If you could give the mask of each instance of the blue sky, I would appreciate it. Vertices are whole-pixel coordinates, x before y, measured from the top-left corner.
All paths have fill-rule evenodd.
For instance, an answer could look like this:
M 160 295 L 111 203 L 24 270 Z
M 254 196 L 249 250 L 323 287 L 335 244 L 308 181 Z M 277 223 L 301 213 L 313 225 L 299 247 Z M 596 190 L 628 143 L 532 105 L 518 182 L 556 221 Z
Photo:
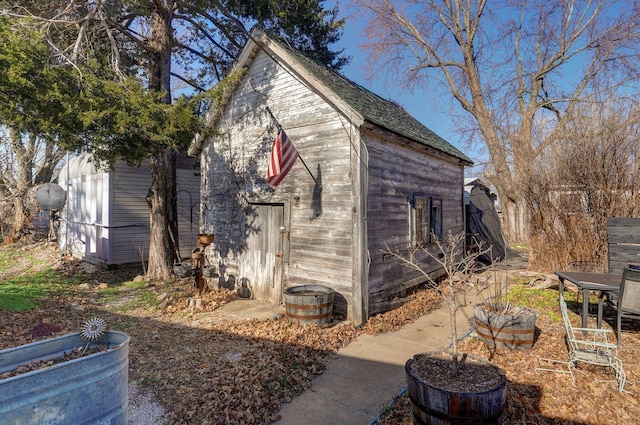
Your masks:
M 417 90 L 413 93 L 400 87 L 388 85 L 382 77 L 369 80 L 365 80 L 366 70 L 366 52 L 359 46 L 367 41 L 362 32 L 362 25 L 354 19 L 349 17 L 350 12 L 344 2 L 337 0 L 340 8 L 340 17 L 346 18 L 345 27 L 341 40 L 333 46 L 337 49 L 344 49 L 345 54 L 352 57 L 351 63 L 341 69 L 341 73 L 351 80 L 357 83 L 385 99 L 390 99 L 404 107 L 408 112 L 427 127 L 461 150 L 477 164 L 480 160 L 479 153 L 471 151 L 465 146 L 460 137 L 454 130 L 448 102 L 444 102 L 442 97 L 437 99 L 446 104 L 443 108 L 438 108 L 435 101 L 423 92 Z M 325 6 L 328 10 L 336 4 L 335 0 L 325 1 Z

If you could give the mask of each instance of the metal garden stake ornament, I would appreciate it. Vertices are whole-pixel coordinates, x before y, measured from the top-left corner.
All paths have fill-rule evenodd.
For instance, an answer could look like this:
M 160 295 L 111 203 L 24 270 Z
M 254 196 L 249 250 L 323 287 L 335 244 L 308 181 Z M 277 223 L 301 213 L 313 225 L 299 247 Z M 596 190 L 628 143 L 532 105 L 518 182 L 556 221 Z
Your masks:
M 83 340 L 88 341 L 83 351 L 83 355 L 87 349 L 92 341 L 98 340 L 105 334 L 107 327 L 105 320 L 101 318 L 97 317 L 93 317 L 88 320 L 83 324 L 82 329 L 80 335 Z

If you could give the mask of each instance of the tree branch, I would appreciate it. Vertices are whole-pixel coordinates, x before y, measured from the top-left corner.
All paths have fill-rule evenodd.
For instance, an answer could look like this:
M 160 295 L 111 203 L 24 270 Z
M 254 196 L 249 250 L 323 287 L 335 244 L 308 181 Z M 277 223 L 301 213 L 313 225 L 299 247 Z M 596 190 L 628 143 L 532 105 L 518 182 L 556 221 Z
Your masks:
M 205 37 L 214 45 L 230 58 L 234 60 L 235 56 L 229 50 L 224 47 L 213 38 L 204 26 L 189 17 L 185 15 L 181 15 L 175 14 L 174 18 L 183 20 L 190 23 L 192 25 Z
M 211 15 L 190 2 L 179 1 L 181 6 L 195 14 L 199 15 L 206 19 L 210 22 L 224 34 L 231 43 L 235 45 L 238 49 L 242 49 L 243 43 L 237 41 L 233 35 L 228 30 L 228 28 Z M 249 33 L 241 22 L 236 18 L 217 0 L 212 0 L 212 2 L 222 14 L 235 24 L 240 31 L 246 35 L 249 35 Z
M 190 86 L 196 89 L 201 92 L 205 92 L 206 90 L 198 85 L 193 79 L 188 79 L 180 75 L 173 72 L 171 72 L 170 75 L 186 83 Z

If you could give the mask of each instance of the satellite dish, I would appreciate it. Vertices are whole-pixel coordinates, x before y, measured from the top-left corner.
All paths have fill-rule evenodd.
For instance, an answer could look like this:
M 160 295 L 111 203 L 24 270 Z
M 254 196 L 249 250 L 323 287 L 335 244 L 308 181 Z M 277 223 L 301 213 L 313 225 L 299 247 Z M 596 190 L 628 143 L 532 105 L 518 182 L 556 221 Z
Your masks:
M 40 209 L 47 210 L 58 210 L 63 207 L 66 199 L 66 191 L 56 183 L 44 183 L 35 190 L 35 199 Z

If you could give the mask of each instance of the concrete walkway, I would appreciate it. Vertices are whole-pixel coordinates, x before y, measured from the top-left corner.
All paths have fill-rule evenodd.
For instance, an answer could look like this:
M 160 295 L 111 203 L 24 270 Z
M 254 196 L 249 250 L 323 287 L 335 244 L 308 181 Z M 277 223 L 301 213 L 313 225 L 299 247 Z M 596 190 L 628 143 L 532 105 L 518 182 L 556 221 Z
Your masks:
M 445 348 L 450 342 L 449 312 L 447 306 L 444 302 L 439 309 L 422 317 L 398 331 L 375 336 L 364 334 L 343 349 L 339 350 L 335 358 L 328 363 L 327 370 L 313 381 L 311 388 L 281 407 L 279 425 L 369 425 L 376 419 L 382 407 L 397 395 L 406 384 L 404 369 L 405 362 L 415 354 Z M 457 318 L 459 338 L 468 333 L 471 327 L 469 319 L 473 317 L 472 306 L 468 305 L 458 311 Z

